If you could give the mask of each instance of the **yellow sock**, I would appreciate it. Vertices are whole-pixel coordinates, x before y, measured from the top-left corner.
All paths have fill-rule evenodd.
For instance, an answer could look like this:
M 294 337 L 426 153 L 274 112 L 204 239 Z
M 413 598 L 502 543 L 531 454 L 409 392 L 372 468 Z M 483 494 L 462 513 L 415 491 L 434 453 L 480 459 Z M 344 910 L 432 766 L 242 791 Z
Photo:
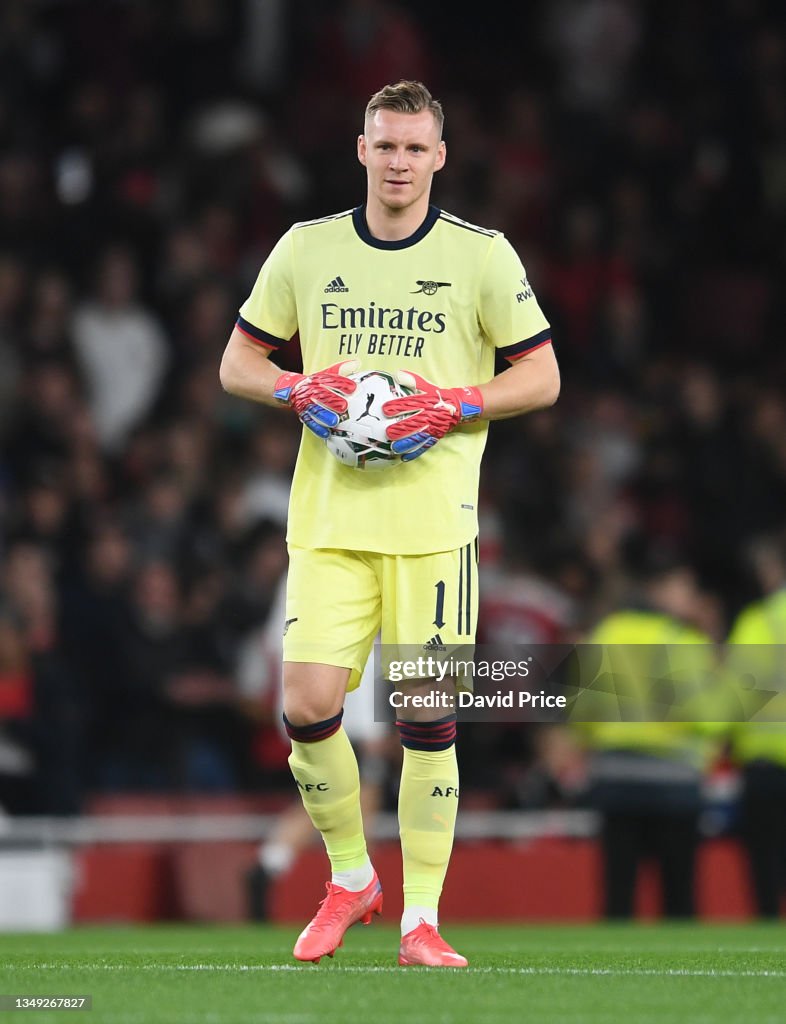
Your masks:
M 404 747 L 402 772 L 398 806 L 399 827 L 402 848 L 404 887 L 404 906 L 437 909 L 451 853 L 458 805 L 458 769 L 454 744 L 445 749 L 424 751 Z
M 342 727 L 326 739 L 310 742 L 300 742 L 293 739 L 289 764 L 298 787 L 306 810 L 314 826 L 322 835 L 334 874 L 362 867 L 368 862 L 368 858 L 361 814 L 359 775 L 356 757 L 350 742 Z

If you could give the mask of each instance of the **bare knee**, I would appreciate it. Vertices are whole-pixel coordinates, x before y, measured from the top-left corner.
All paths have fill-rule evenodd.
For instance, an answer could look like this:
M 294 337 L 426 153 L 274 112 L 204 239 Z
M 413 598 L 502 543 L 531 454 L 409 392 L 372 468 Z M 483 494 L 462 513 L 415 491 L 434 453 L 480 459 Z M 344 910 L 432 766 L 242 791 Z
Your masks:
M 348 669 L 330 665 L 295 662 L 285 662 L 283 677 L 283 711 L 288 721 L 292 724 L 298 726 L 310 725 L 333 717 L 339 713 L 343 705 L 350 673 Z

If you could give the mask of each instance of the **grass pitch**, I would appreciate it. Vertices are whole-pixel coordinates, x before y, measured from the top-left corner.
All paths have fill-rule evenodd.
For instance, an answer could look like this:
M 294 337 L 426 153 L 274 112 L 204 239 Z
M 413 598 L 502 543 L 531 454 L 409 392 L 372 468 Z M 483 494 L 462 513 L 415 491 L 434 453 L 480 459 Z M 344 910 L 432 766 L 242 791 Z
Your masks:
M 39 1022 L 85 1021 L 89 1024 L 342 1024 L 358 1021 L 367 1024 L 509 1024 L 520 1021 L 553 1024 L 781 1024 L 786 1018 L 786 925 L 632 925 L 461 927 L 445 925 L 448 940 L 471 959 L 469 970 L 396 967 L 398 932 L 388 925 L 352 928 L 334 960 L 324 958 L 319 966 L 297 964 L 290 956 L 298 928 L 196 927 L 81 928 L 55 935 L 0 935 L 0 995 L 93 995 L 93 1011 L 29 1011 L 25 1016 Z

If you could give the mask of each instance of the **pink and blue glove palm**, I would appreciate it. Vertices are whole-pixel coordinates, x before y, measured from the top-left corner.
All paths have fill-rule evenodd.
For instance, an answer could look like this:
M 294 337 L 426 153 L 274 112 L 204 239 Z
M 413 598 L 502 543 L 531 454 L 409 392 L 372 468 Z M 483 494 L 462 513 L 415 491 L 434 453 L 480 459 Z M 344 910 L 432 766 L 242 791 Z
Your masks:
M 400 398 L 388 400 L 382 407 L 383 414 L 390 417 L 399 416 L 403 417 L 386 429 L 387 436 L 392 442 L 391 449 L 406 462 L 419 457 L 459 424 L 477 419 L 483 411 L 483 398 L 478 388 L 474 386 L 451 388 L 438 387 L 419 375 L 408 371 L 400 371 L 395 375 L 400 384 L 415 389 L 416 393 Z
M 357 360 L 347 360 L 333 365 L 323 370 L 306 375 L 295 372 L 284 372 L 275 382 L 273 396 L 279 401 L 293 408 L 303 424 L 318 437 L 324 440 L 330 435 L 331 429 L 338 425 L 341 413 L 347 410 L 346 396 L 352 394 L 356 388 L 356 383 L 346 378 L 359 366 Z

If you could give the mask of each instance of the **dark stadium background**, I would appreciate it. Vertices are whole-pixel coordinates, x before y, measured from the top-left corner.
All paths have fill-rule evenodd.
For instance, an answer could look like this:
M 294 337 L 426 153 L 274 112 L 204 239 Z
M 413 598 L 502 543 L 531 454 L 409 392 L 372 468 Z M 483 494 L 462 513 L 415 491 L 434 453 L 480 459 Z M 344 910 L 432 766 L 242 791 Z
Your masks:
M 481 635 L 491 636 L 502 615 L 522 639 L 574 640 L 624 597 L 629 571 L 646 558 L 687 558 L 697 567 L 705 591 L 701 622 L 718 640 L 757 587 L 745 554 L 750 540 L 783 525 L 786 502 L 786 366 L 783 347 L 786 197 L 786 31 L 782 5 L 751 0 L 654 4 L 607 0 L 475 5 L 462 15 L 453 5 L 372 0 L 320 3 L 4 0 L 0 13 L 0 802 L 12 815 L 79 816 L 115 795 L 275 794 L 289 791 L 286 754 L 271 716 L 272 696 L 251 697 L 237 686 L 238 652 L 264 621 L 285 561 L 283 512 L 300 427 L 294 419 L 257 409 L 221 393 L 217 367 L 237 310 L 273 242 L 291 224 L 361 202 L 365 183 L 353 153 L 365 101 L 385 81 L 420 77 L 445 104 L 448 164 L 435 181 L 434 201 L 463 218 L 504 231 L 518 249 L 553 330 L 564 388 L 554 409 L 493 426 L 484 466 L 481 535 L 484 575 Z M 531 731 L 473 727 L 460 740 L 465 792 L 477 805 L 500 810 L 569 807 L 580 797 L 536 763 Z

